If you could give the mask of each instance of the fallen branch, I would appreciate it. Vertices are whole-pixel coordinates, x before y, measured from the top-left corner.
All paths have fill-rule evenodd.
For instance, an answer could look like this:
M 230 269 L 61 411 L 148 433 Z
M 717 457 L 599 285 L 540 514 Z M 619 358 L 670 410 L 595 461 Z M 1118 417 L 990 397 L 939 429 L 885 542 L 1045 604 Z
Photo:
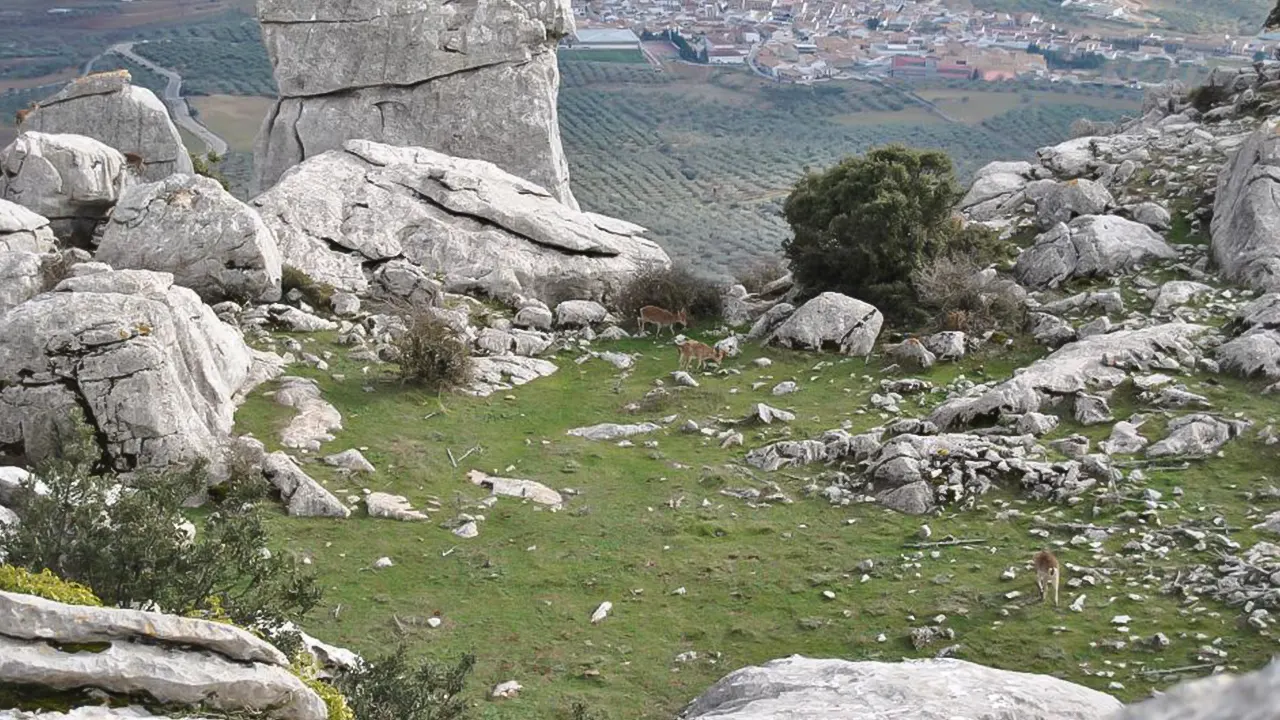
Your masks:
M 1160 675 L 1173 674 L 1198 670 L 1221 667 L 1219 663 L 1207 663 L 1203 664 L 1193 665 L 1167 669 L 1151 669 L 1142 671 L 1144 674 L 1153 675 Z
M 481 448 L 477 445 L 466 451 L 458 460 L 460 462 L 470 455 Z M 457 467 L 456 462 L 454 467 Z
M 446 447 L 446 451 L 453 468 L 457 469 L 458 464 L 452 453 L 450 449 Z
M 916 549 L 951 546 L 986 544 L 990 541 L 986 539 L 954 539 L 945 541 L 916 543 L 905 543 L 903 547 L 907 548 Z

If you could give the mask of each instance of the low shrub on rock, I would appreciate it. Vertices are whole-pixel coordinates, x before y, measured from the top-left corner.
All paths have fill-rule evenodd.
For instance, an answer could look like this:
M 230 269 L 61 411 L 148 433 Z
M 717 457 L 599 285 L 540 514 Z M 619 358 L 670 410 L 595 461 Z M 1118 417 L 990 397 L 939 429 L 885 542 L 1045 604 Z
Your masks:
M 12 507 L 22 522 L 0 530 L 0 545 L 6 548 L 10 565 L 35 573 L 46 571 L 66 580 L 88 586 L 104 604 L 125 607 L 156 607 L 168 613 L 229 619 L 240 626 L 272 626 L 300 618 L 320 601 L 320 587 L 292 556 L 269 552 L 264 516 L 256 501 L 265 496 L 265 482 L 236 477 L 223 487 L 222 498 L 196 527 L 183 516 L 183 502 L 205 490 L 202 468 L 180 473 L 137 472 L 125 480 L 96 466 L 101 457 L 90 428 L 80 419 L 74 420 L 77 432 L 65 439 L 54 459 L 36 468 Z M 42 483 L 47 492 L 36 492 L 37 483 Z
M 464 386 L 471 381 L 472 362 L 468 346 L 458 333 L 442 320 L 426 311 L 405 317 L 406 331 L 395 340 L 396 358 L 400 376 L 403 381 L 422 385 L 437 392 Z
M 469 654 L 462 656 L 456 664 L 450 665 L 425 661 L 414 663 L 409 658 L 404 645 L 384 657 L 366 659 L 359 669 L 339 674 L 333 684 L 344 695 L 357 720 L 459 720 L 466 717 L 468 704 L 462 696 L 466 681 L 475 664 L 475 657 Z
M 638 275 L 619 292 L 614 304 L 621 317 L 627 320 L 634 321 L 642 307 L 654 305 L 675 313 L 685 309 L 690 321 L 720 317 L 723 310 L 723 290 L 715 281 L 695 273 L 686 267 L 673 266 L 669 268 L 653 270 Z
M 991 272 L 984 272 L 985 264 L 978 261 L 974 253 L 960 252 L 937 257 L 912 274 L 912 283 L 921 307 L 931 312 L 933 325 L 943 330 L 961 330 L 975 333 L 993 329 L 1017 330 L 1022 326 L 1025 315 L 1024 296 L 1011 281 L 999 279 Z
M 0 566 L 0 591 L 27 594 L 67 604 L 91 606 L 102 606 L 101 600 L 86 586 L 61 579 L 47 569 L 37 572 L 6 564 Z
M 335 291 L 331 285 L 313 280 L 306 272 L 290 265 L 283 265 L 281 279 L 281 291 L 285 295 L 296 288 L 307 303 L 317 308 L 329 308 Z

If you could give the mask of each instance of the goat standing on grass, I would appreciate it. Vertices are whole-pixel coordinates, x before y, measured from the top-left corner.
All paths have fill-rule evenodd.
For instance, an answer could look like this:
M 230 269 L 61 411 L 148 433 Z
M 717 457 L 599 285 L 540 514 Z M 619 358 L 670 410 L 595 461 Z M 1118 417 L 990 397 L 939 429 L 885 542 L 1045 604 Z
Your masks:
M 688 325 L 685 310 L 673 313 L 657 306 L 650 305 L 641 307 L 637 321 L 639 332 L 643 334 L 647 324 L 657 325 L 659 335 L 663 327 L 670 327 L 673 337 L 675 333 L 674 326 L 678 323 L 686 330 Z

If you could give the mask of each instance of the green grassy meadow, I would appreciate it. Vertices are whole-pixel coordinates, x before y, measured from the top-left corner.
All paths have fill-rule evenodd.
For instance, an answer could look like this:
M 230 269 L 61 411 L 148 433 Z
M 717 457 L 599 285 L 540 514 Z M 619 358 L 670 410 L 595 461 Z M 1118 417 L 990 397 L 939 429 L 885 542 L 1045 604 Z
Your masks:
M 359 446 L 378 469 L 374 476 L 349 482 L 317 462 L 304 467 L 342 499 L 375 489 L 406 495 L 419 510 L 440 503 L 429 522 L 409 523 L 367 518 L 361 508 L 347 521 L 279 517 L 273 526 L 281 548 L 310 558 L 328 594 L 305 626 L 313 635 L 372 654 L 405 640 L 420 655 L 445 659 L 473 651 L 479 658 L 471 686 L 479 718 L 568 718 L 572 703 L 584 702 L 605 718 L 667 718 L 718 678 L 736 668 L 791 654 L 881 660 L 933 656 L 943 645 L 960 644 L 956 657 L 1002 668 L 1056 675 L 1132 701 L 1181 677 L 1143 672 L 1198 664 L 1198 649 L 1216 642 L 1233 668 L 1259 667 L 1278 644 L 1240 623 L 1240 612 L 1206 600 L 1191 602 L 1160 594 L 1159 585 L 1183 566 L 1213 561 L 1212 553 L 1178 548 L 1156 566 L 1126 559 L 1120 548 L 1147 528 L 1115 519 L 1127 507 L 1050 506 L 1022 501 L 1008 489 L 991 493 L 975 511 L 912 519 L 868 503 L 837 507 L 804 491 L 821 466 L 760 473 L 743 465 L 744 450 L 786 437 L 805 438 L 844 424 L 851 432 L 884 423 L 888 417 L 865 406 L 886 373 L 881 361 L 749 347 L 720 372 L 699 375 L 700 389 L 675 388 L 668 378 L 678 359 L 670 340 L 632 339 L 593 347 L 640 354 L 634 369 L 622 374 L 600 358 L 576 365 L 568 352 L 557 355 L 558 374 L 486 399 L 424 393 L 351 363 L 323 336 L 299 337 L 309 351 L 335 350 L 330 373 L 309 371 L 344 417 L 345 428 L 321 455 Z M 1222 515 L 1231 527 L 1248 527 L 1245 492 L 1266 487 L 1280 470 L 1275 449 L 1256 444 L 1251 433 L 1225 447 L 1225 456 L 1181 470 L 1149 471 L 1146 485 L 1169 496 L 1174 485 L 1186 490 L 1176 507 L 1159 511 L 1162 523 Z M 464 479 L 470 469 L 577 490 L 559 513 L 506 497 L 487 509 L 477 504 L 487 493 Z M 792 424 L 743 428 L 747 446 L 722 450 L 715 439 L 679 432 L 681 422 L 741 418 L 756 401 L 795 411 Z M 1005 377 L 1043 351 L 1017 346 L 981 353 L 923 375 L 935 382 Z M 1065 583 L 1086 573 L 1066 572 L 1060 608 L 1039 604 L 1029 558 L 1043 546 L 1053 547 L 1065 564 L 1089 568 L 1098 585 L 1075 590 Z M 1190 388 L 1257 421 L 1277 414 L 1277 404 L 1250 384 L 1207 376 L 1190 379 Z M 565 436 L 569 428 L 601 422 L 656 422 L 673 414 L 680 419 L 626 447 Z M 239 411 L 237 432 L 252 432 L 272 448 L 291 413 L 259 393 Z M 1029 533 L 1035 526 L 1070 522 L 1125 526 L 1096 548 L 1071 543 L 1071 530 L 1053 530 L 1046 541 Z M 941 614 L 956 638 L 916 651 L 908 634 Z M 925 521 L 938 538 L 981 538 L 986 544 L 921 550 L 905 548 Z M 774 484 L 794 502 L 756 505 L 720 491 Z M 484 516 L 479 537 L 464 541 L 440 526 L 461 512 Z M 629 415 L 622 406 L 641 401 L 660 379 L 672 390 L 669 398 Z M 516 700 L 488 701 L 488 688 L 514 678 L 525 687 Z M 942 396 L 903 402 L 904 415 L 924 415 Z M 786 378 L 800 383 L 799 393 L 775 398 L 768 389 Z M 1046 441 L 1078 432 L 1097 438 L 1102 430 L 1063 424 Z M 1116 394 L 1116 419 L 1140 408 L 1135 397 Z M 1168 649 L 1151 650 L 1140 641 L 1160 631 L 1173 641 Z M 609 618 L 595 626 L 587 618 L 606 599 L 615 605 Z M 1127 633 L 1117 632 L 1110 620 L 1121 613 L 1134 616 Z M 1089 596 L 1082 614 L 1066 608 L 1081 591 Z M 1152 419 L 1143 433 L 1158 440 L 1161 421 Z M 1231 536 L 1246 546 L 1256 538 L 1246 529 Z M 384 555 L 396 562 L 389 570 L 370 569 Z M 996 511 L 1011 508 L 1022 516 L 996 521 Z M 1104 649 L 1098 641 L 1123 639 L 1124 649 Z M 766 369 L 749 362 L 763 355 L 775 362 Z M 425 619 L 438 614 L 444 624 L 432 630 Z M 455 468 L 450 459 L 478 447 Z M 1016 580 L 999 579 L 1012 566 Z

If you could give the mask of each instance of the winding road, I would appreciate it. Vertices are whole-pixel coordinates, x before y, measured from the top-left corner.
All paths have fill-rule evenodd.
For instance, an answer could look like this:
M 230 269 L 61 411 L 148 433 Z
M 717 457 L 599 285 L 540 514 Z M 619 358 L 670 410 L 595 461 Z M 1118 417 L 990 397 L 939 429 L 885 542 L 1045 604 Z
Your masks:
M 137 42 L 124 42 L 112 46 L 102 53 L 88 61 L 83 68 L 83 74 L 90 74 L 95 64 L 106 55 L 114 53 L 166 78 L 167 84 L 163 94 L 163 100 L 176 124 L 197 137 L 206 145 L 206 151 L 225 156 L 228 150 L 228 144 L 191 115 L 190 107 L 186 99 L 181 94 L 183 79 L 176 71 L 161 66 L 135 53 L 133 49 Z

